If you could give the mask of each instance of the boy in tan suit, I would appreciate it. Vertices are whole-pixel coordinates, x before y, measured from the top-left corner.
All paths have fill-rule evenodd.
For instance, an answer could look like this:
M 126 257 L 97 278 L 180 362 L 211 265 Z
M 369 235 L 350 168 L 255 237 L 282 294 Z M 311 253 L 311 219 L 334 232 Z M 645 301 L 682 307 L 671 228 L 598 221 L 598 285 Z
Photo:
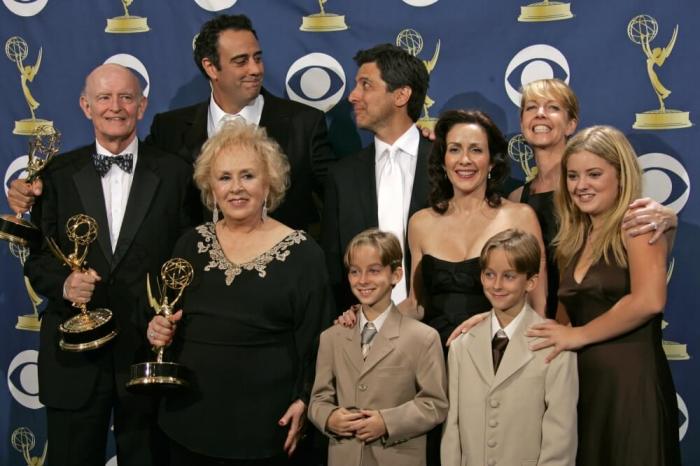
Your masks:
M 329 466 L 425 466 L 425 433 L 443 421 L 447 412 L 446 373 L 439 337 L 435 330 L 400 313 L 391 301 L 391 292 L 402 276 L 402 254 L 399 242 L 393 234 L 371 229 L 358 234 L 348 245 L 344 259 L 352 292 L 360 302 L 359 324 L 349 329 L 337 324 L 321 334 L 315 380 L 309 407 L 309 419 L 329 437 Z
M 492 237 L 483 248 L 480 259 L 482 288 L 493 307 L 492 314 L 451 344 L 448 359 L 450 405 L 441 445 L 441 466 L 490 465 L 574 466 L 577 441 L 577 417 L 578 379 L 575 353 L 565 352 L 550 363 L 545 362 L 546 352 L 532 352 L 529 347 L 535 339 L 526 337 L 525 332 L 533 324 L 543 320 L 526 302 L 527 293 L 535 288 L 540 262 L 540 249 L 536 239 L 531 235 L 518 230 L 509 229 Z

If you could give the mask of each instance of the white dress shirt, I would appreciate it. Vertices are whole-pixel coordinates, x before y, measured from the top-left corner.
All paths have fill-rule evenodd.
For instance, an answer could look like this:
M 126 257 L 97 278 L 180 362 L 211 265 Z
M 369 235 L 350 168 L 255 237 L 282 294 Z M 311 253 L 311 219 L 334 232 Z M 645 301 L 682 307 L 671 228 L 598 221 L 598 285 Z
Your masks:
M 213 136 L 221 127 L 225 122 L 241 118 L 249 124 L 259 125 L 262 113 L 264 103 L 264 99 L 261 93 L 248 105 L 241 109 L 238 113 L 233 115 L 227 113 L 216 103 L 212 94 L 210 98 L 208 116 L 207 131 L 208 137 Z
M 390 303 L 388 307 L 378 316 L 372 321 L 378 334 L 380 331 L 389 314 L 393 303 Z M 360 334 L 362 334 L 362 332 L 369 321 L 366 317 L 363 310 L 357 313 L 359 314 L 359 322 L 358 322 Z M 372 342 L 368 343 L 371 349 Z
M 524 313 L 525 305 L 524 305 L 522 310 L 518 314 L 505 328 L 502 328 L 494 311 L 491 311 L 491 335 L 493 339 L 498 331 L 502 329 L 506 334 L 509 340 L 511 340 L 517 327 L 522 319 Z
M 127 204 L 129 198 L 129 194 L 137 164 L 138 154 L 138 138 L 134 137 L 131 143 L 119 154 L 113 154 L 102 146 L 96 140 L 96 145 L 97 153 L 109 156 L 115 156 L 129 153 L 133 154 L 133 165 L 132 173 L 127 173 L 115 164 L 112 165 L 107 173 L 101 179 L 102 186 L 109 229 L 112 252 L 115 251 Z

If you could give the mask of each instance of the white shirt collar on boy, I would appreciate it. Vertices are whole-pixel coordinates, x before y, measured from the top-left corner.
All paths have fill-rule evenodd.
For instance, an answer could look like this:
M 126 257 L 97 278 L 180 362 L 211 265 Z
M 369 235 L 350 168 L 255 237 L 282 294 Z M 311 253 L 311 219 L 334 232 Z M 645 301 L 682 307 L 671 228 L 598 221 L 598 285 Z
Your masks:
M 503 329 L 507 336 L 510 341 L 513 338 L 515 331 L 523 317 L 524 311 L 527 305 L 524 305 L 523 308 L 513 320 Z M 492 339 L 501 328 L 502 328 L 496 316 L 495 311 L 491 310 L 491 335 Z
M 380 332 L 382 326 L 388 316 L 393 304 L 393 301 L 383 312 L 372 321 L 377 331 Z M 369 321 L 365 316 L 363 310 L 359 312 L 359 328 L 360 334 L 365 326 Z

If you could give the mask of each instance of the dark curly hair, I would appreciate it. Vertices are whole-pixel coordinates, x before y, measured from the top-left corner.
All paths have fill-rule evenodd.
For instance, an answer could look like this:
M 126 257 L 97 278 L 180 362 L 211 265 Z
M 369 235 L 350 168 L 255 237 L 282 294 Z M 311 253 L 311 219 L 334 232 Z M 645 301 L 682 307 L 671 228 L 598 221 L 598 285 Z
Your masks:
M 435 139 L 429 159 L 428 170 L 430 188 L 429 201 L 431 208 L 442 215 L 447 211 L 450 199 L 454 196 L 454 189 L 445 172 L 444 165 L 444 158 L 447 147 L 446 137 L 448 133 L 456 124 L 475 124 L 479 126 L 486 132 L 491 166 L 490 177 L 487 181 L 485 197 L 490 207 L 498 207 L 501 203 L 500 187 L 509 174 L 509 165 L 507 161 L 507 143 L 501 131 L 488 115 L 478 110 L 448 110 L 441 115 L 435 127 Z
M 227 30 L 244 31 L 250 31 L 257 38 L 257 34 L 253 28 L 251 20 L 246 15 L 229 15 L 223 14 L 217 16 L 203 24 L 195 42 L 194 55 L 194 61 L 204 76 L 209 79 L 202 65 L 202 59 L 207 58 L 220 70 L 220 66 L 218 46 L 218 39 L 220 33 Z
M 387 90 L 390 92 L 407 85 L 412 91 L 407 107 L 408 116 L 415 122 L 419 119 L 429 84 L 429 75 L 425 66 L 421 60 L 399 47 L 391 44 L 381 44 L 368 49 L 359 51 L 353 58 L 359 68 L 365 63 L 375 63 L 379 70 L 382 79 L 387 85 Z

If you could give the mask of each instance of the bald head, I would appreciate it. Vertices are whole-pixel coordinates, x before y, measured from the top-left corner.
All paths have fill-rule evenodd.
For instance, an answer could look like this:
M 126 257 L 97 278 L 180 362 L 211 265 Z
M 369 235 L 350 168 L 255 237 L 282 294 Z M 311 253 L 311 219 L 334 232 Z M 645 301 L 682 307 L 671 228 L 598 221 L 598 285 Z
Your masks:
M 103 64 L 94 69 L 86 78 L 85 85 L 80 98 L 80 104 L 86 117 L 92 121 L 97 142 L 105 148 L 114 154 L 118 154 L 136 138 L 136 122 L 142 119 L 147 105 L 147 99 L 143 96 L 140 82 L 131 70 L 118 64 Z

